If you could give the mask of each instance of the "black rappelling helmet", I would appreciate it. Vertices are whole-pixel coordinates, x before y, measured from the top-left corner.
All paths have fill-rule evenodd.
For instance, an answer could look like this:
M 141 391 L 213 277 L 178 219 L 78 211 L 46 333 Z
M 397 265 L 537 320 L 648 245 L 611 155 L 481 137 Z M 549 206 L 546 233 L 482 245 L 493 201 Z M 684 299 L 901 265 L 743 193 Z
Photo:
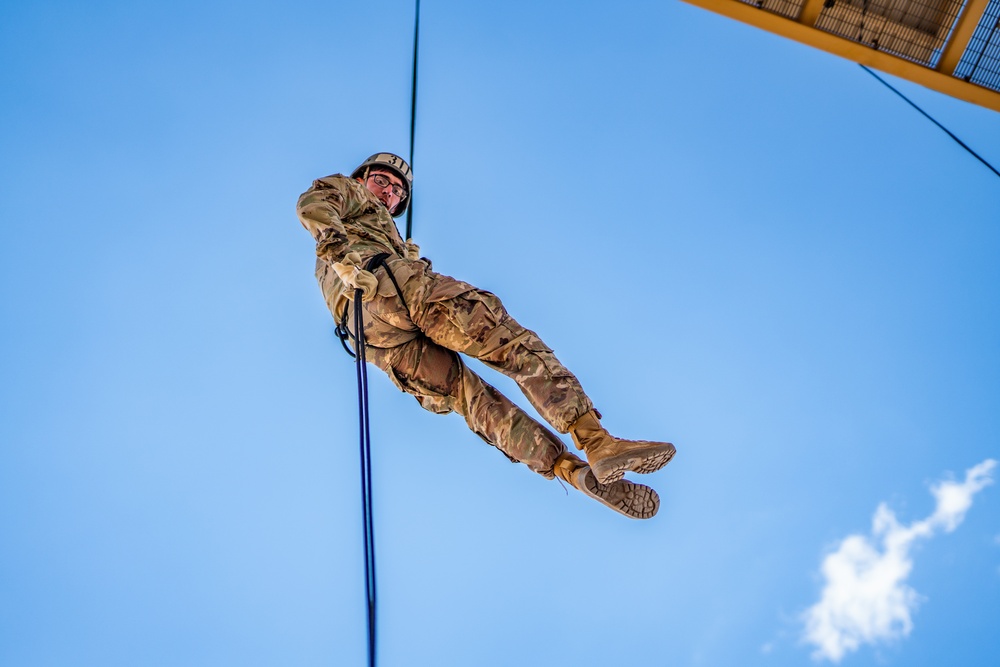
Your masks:
M 351 177 L 366 179 L 371 168 L 376 167 L 392 172 L 399 177 L 406 187 L 405 197 L 397 204 L 396 210 L 389 212 L 394 217 L 398 217 L 405 212 L 410 202 L 413 182 L 411 169 L 407 162 L 395 154 L 386 152 L 380 152 L 369 157 L 352 173 Z

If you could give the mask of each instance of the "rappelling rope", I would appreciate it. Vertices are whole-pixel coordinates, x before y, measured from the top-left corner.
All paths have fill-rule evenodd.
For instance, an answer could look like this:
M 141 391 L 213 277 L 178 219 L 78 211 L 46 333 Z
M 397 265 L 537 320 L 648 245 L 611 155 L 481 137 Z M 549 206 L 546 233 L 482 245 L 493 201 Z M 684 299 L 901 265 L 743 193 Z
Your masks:
M 416 113 L 417 91 L 417 67 L 419 28 L 420 5 L 419 0 L 416 0 L 412 68 L 411 100 L 409 165 L 412 174 L 414 158 L 415 121 Z M 413 212 L 412 197 L 412 188 L 411 186 L 410 199 L 410 204 L 407 209 L 406 230 L 406 239 L 412 238 L 412 216 Z
M 355 359 L 358 390 L 361 478 L 364 542 L 365 574 L 365 587 L 367 607 L 368 666 L 374 667 L 376 652 L 376 579 L 374 529 L 372 503 L 371 447 L 368 382 L 365 351 L 363 290 L 357 289 L 354 294 L 353 303 L 354 332 L 352 333 L 348 325 L 350 302 L 345 305 L 336 328 L 336 334 L 347 352 Z M 386 262 L 390 253 L 378 253 L 365 262 L 364 270 L 374 273 L 380 267 L 384 268 L 407 312 L 408 308 L 400 286 Z M 354 352 L 347 345 L 347 339 L 354 339 Z
M 372 498 L 371 448 L 368 389 L 363 321 L 362 290 L 357 289 L 354 296 L 354 311 L 355 333 L 353 337 L 348 327 L 348 307 L 346 303 L 335 332 L 345 350 L 355 359 L 358 385 L 361 479 L 364 534 L 365 586 L 367 605 L 367 654 L 369 667 L 376 667 L 376 583 L 375 552 Z M 416 0 L 413 56 L 410 128 L 410 167 L 412 171 L 414 147 L 417 88 L 417 66 L 420 2 Z M 381 253 L 371 258 L 364 269 L 374 272 L 379 265 L 383 265 L 406 309 L 406 303 L 399 285 L 385 261 L 389 253 Z M 406 239 L 412 238 L 412 190 L 411 186 L 406 225 Z M 354 353 L 348 345 L 347 341 L 352 336 L 354 340 Z
M 353 354 L 346 342 L 350 334 L 347 321 L 348 309 L 346 305 L 336 329 L 336 334 L 345 350 L 355 358 L 358 385 L 361 479 L 364 534 L 365 586 L 367 602 L 367 654 L 369 667 L 376 667 L 376 577 L 374 532 L 372 500 L 371 448 L 368 389 L 363 321 L 362 289 L 357 289 L 354 296 L 355 348 Z M 417 67 L 420 3 L 416 0 L 412 74 L 410 130 L 410 168 L 412 173 L 414 146 L 417 90 Z M 373 272 L 381 264 L 394 285 L 405 308 L 406 304 L 399 285 L 385 261 L 388 253 L 373 256 L 366 265 L 366 270 Z M 411 199 L 407 210 L 406 239 L 412 238 L 412 186 L 409 195 Z
M 367 602 L 368 665 L 374 667 L 376 651 L 376 601 L 375 552 L 371 485 L 371 446 L 368 395 L 362 300 L 363 290 L 357 289 L 354 296 L 355 349 L 359 402 L 361 480 L 364 532 L 365 586 Z

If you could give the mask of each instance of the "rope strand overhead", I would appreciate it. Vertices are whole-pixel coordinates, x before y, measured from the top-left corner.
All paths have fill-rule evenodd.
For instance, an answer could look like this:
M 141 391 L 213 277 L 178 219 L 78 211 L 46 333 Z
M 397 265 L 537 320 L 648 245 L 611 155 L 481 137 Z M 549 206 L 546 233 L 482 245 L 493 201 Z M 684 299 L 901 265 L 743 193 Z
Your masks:
M 415 21 L 413 47 L 411 97 L 410 136 L 409 165 L 412 173 L 414 161 L 415 126 L 417 94 L 418 50 L 420 5 L 419 0 L 416 0 L 415 13 Z M 411 200 L 410 205 L 407 210 L 406 229 L 406 234 L 405 239 L 412 239 L 412 216 L 413 212 L 412 199 L 412 188 L 410 194 Z

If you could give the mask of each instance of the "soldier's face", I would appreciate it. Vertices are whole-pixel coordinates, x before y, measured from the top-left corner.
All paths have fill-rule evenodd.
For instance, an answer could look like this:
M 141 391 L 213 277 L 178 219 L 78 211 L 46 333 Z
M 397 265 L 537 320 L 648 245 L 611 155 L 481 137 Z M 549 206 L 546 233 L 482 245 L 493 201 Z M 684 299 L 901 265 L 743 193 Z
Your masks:
M 369 174 L 365 184 L 367 188 L 384 204 L 391 214 L 402 200 L 401 194 L 405 194 L 406 187 L 399 177 L 392 173 L 387 171 L 377 170 L 372 170 Z

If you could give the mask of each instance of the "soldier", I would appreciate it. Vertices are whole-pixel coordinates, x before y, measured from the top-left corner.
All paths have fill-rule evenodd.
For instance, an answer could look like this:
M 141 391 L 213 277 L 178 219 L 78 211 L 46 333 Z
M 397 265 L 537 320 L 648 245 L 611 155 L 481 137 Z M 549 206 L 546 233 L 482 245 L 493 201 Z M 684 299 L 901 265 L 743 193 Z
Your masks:
M 419 257 L 419 247 L 410 240 L 403 241 L 393 220 L 407 210 L 412 189 L 412 174 L 408 163 L 392 153 L 377 153 L 363 162 L 348 178 L 339 174 L 319 179 L 298 199 L 297 216 L 316 241 L 316 274 L 327 304 L 340 328 L 354 332 L 356 324 L 349 302 L 361 288 L 366 359 L 383 370 L 400 390 L 414 395 L 423 408 L 441 414 L 457 411 L 476 434 L 515 461 L 550 479 L 558 477 L 586 495 L 631 518 L 651 518 L 659 508 L 659 497 L 652 488 L 623 479 L 625 472 L 650 473 L 666 465 L 676 451 L 671 443 L 623 440 L 612 436 L 601 426 L 598 413 L 578 382 L 534 332 L 515 322 L 495 295 L 433 271 L 429 260 Z M 514 379 L 533 406 L 558 433 L 570 433 L 577 448 L 586 453 L 587 463 L 568 451 L 563 441 L 467 367 L 459 353 L 470 355 Z

